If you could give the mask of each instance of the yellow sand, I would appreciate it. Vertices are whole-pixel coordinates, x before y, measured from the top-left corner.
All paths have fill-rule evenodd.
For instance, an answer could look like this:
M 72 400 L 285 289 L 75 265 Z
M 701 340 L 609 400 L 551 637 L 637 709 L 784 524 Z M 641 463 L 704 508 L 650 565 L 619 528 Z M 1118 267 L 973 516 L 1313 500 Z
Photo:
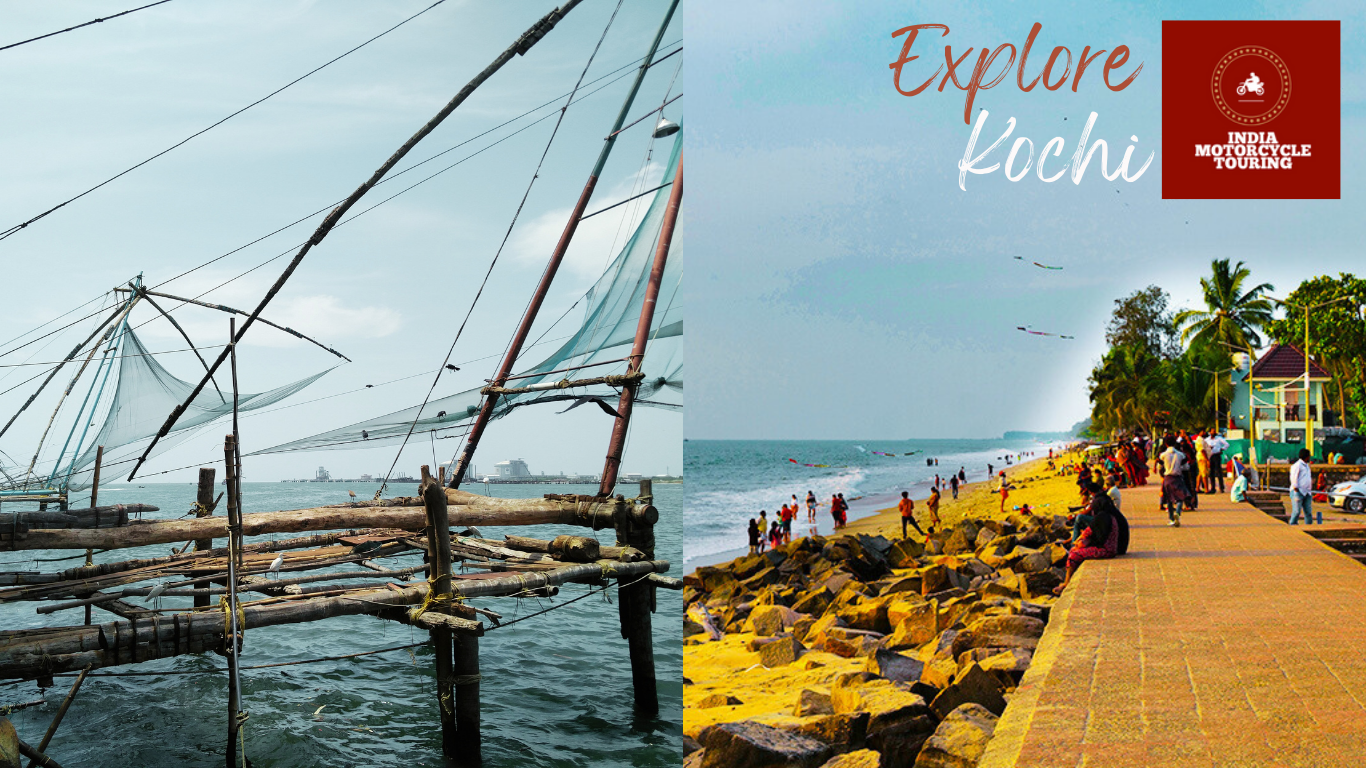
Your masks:
M 1046 457 L 1025 462 L 1005 469 L 1015 489 L 1010 492 L 1005 505 L 1006 516 L 1015 512 L 1017 507 L 1028 503 L 1036 515 L 1068 514 L 1067 506 L 1080 504 L 1074 475 L 1057 477 L 1048 467 Z M 946 490 L 941 497 L 939 515 L 944 527 L 951 527 L 966 517 L 983 519 L 999 517 L 1000 498 L 996 482 L 975 482 L 962 487 L 957 501 Z M 855 534 L 884 535 L 890 538 L 901 538 L 900 514 L 895 507 L 879 510 L 875 515 L 852 521 L 840 533 Z M 923 499 L 916 499 L 915 517 L 922 529 L 927 529 L 929 514 Z M 1068 454 L 1064 461 L 1071 464 L 1074 454 Z
M 684 645 L 684 729 L 686 734 L 695 738 L 701 730 L 713 724 L 751 719 L 767 721 L 792 716 L 802 688 L 827 688 L 839 673 L 863 669 L 864 658 L 847 659 L 823 652 L 806 652 L 797 662 L 769 670 L 759 663 L 759 653 L 746 650 L 752 633 L 727 634 L 721 641 Z M 1006 469 L 1016 489 L 1010 495 L 1006 505 L 1007 514 L 1014 513 L 1014 506 L 1028 503 L 1038 514 L 1067 514 L 1067 506 L 1079 503 L 1074 475 L 1055 476 L 1043 458 Z M 992 483 L 973 483 L 962 489 L 956 502 L 947 494 L 941 503 L 940 518 L 945 526 L 951 526 L 966 516 L 977 518 L 999 517 L 999 494 L 992 492 Z M 891 538 L 900 538 L 900 517 L 895 507 L 850 523 L 842 533 L 884 534 Z M 741 705 L 700 708 L 696 705 L 710 694 L 730 695 L 742 701 Z M 917 519 L 924 528 L 929 518 L 921 500 L 917 500 Z

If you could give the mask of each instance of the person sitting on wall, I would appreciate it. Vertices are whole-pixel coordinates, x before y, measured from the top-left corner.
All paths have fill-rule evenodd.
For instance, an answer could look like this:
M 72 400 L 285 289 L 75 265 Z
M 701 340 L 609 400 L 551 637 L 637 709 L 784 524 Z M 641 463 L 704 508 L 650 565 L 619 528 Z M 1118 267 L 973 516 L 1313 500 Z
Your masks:
M 1249 473 L 1245 468 L 1242 473 L 1237 476 L 1230 489 L 1230 501 L 1237 503 L 1243 503 L 1246 499 L 1246 493 L 1249 483 Z
M 1082 531 L 1075 544 L 1068 552 L 1066 574 L 1063 583 L 1053 590 L 1055 595 L 1061 595 L 1069 584 L 1072 577 L 1081 563 L 1087 560 L 1112 558 L 1120 554 L 1120 535 L 1121 525 L 1119 521 L 1118 512 L 1109 496 L 1096 490 L 1088 509 L 1091 519 L 1086 528 Z M 1127 535 L 1124 548 L 1127 552 Z M 1123 525 L 1127 531 L 1127 520 Z

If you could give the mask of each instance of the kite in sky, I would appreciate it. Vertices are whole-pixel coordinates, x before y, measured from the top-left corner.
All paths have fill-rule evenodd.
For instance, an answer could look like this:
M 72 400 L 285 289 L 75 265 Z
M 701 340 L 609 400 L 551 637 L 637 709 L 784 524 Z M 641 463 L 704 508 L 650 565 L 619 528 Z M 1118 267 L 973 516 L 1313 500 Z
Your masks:
M 1042 264 L 1036 261 L 1033 261 L 1032 264 L 1040 268 L 1050 270 L 1061 270 L 1064 268 L 1060 266 L 1050 266 Z M 1014 259 L 1023 261 L 1023 257 L 1019 256 L 1015 256 Z
M 1064 339 L 1074 339 L 1074 336 L 1050 333 L 1033 330 L 1026 327 L 1021 326 L 1016 329 L 1034 335 L 1053 337 Z

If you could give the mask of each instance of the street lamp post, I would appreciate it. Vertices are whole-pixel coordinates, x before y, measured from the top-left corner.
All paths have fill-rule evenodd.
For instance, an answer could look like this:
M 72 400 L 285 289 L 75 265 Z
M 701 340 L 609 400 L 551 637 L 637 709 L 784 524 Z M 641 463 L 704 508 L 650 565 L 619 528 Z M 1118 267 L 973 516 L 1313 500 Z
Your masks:
M 1218 433 L 1223 431 L 1219 418 L 1219 407 L 1220 401 L 1218 376 L 1238 369 L 1234 367 L 1217 371 L 1203 368 L 1193 365 L 1191 369 L 1209 373 L 1215 376 L 1215 396 L 1214 400 L 1215 420 L 1215 428 Z
M 1301 307 L 1304 311 L 1304 346 L 1302 353 L 1305 364 L 1304 370 L 1305 448 L 1312 453 L 1313 449 L 1313 431 L 1311 414 L 1310 365 L 1309 353 L 1310 335 L 1309 319 L 1311 310 L 1326 306 L 1343 301 L 1359 301 L 1355 296 L 1342 296 L 1337 298 L 1311 305 L 1302 305 L 1272 296 L 1264 294 L 1264 297 L 1276 302 L 1286 307 Z M 1366 321 L 1366 304 L 1359 304 L 1357 309 L 1362 318 Z M 1320 407 L 1320 413 L 1324 410 Z M 1324 400 L 1321 395 L 1320 401 Z

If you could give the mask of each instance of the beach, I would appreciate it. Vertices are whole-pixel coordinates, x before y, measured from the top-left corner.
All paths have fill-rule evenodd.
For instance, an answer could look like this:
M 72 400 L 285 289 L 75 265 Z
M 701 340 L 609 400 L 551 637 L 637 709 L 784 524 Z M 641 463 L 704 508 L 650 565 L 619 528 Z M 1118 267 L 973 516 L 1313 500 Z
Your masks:
M 793 625 L 791 633 L 806 641 L 790 662 L 770 665 L 764 649 L 775 633 L 754 629 L 758 619 L 733 620 L 720 639 L 709 639 L 706 634 L 689 634 L 684 642 L 684 733 L 691 739 L 706 738 L 705 730 L 714 725 L 751 721 L 792 733 L 801 733 L 829 743 L 831 729 L 848 717 L 809 702 L 827 700 L 835 690 L 869 679 L 868 686 L 887 684 L 884 663 L 899 664 L 906 658 L 930 666 L 947 651 L 946 639 L 958 633 L 950 627 L 1011 611 L 1045 611 L 1055 598 L 1051 594 L 1027 593 L 1028 599 L 1009 594 L 978 578 L 970 590 L 965 580 L 927 598 L 940 616 L 930 622 L 936 632 L 917 639 L 929 644 L 914 648 L 903 643 L 896 654 L 876 649 L 895 643 L 895 635 L 884 634 L 896 623 L 883 620 L 880 634 L 865 633 L 857 629 L 848 631 L 869 636 L 855 652 L 815 636 L 825 630 L 831 611 L 811 611 L 812 620 L 800 617 L 809 607 L 799 593 L 793 596 L 792 611 L 781 608 Z M 1077 504 L 1075 475 L 1058 475 L 1049 468 L 1046 456 L 1004 468 L 1016 490 L 1012 491 L 1003 516 L 994 483 L 979 481 L 966 486 L 955 501 L 949 493 L 941 504 L 938 539 L 963 526 L 979 528 L 986 539 L 992 538 L 982 521 L 1013 521 L 1005 524 L 1026 531 L 1019 507 L 1028 504 L 1036 515 L 1030 521 L 1040 529 L 1051 528 L 1054 540 L 1065 527 L 1055 516 L 1067 515 L 1069 504 Z M 919 582 L 902 604 L 897 579 L 929 579 L 924 575 L 941 567 L 947 571 L 969 573 L 972 549 L 954 555 L 925 553 L 920 559 L 907 558 L 876 581 L 865 585 L 867 597 L 856 597 L 851 603 L 872 605 L 875 600 L 890 600 L 892 619 L 901 620 L 899 612 L 913 611 L 922 600 Z M 822 556 L 846 534 L 870 545 L 881 536 L 895 544 L 888 557 L 894 564 L 900 547 L 900 516 L 890 500 L 832 536 L 811 541 L 823 543 Z M 752 558 L 741 558 L 715 568 L 705 568 L 690 575 L 693 587 L 712 595 L 725 594 L 726 588 L 714 575 L 729 568 L 739 578 L 753 571 Z M 1054 565 L 1040 574 L 1018 574 L 1022 587 L 1025 577 L 1043 576 L 1053 579 L 1042 583 L 1055 585 L 1060 550 L 1045 542 L 1042 550 Z M 760 588 L 750 616 L 756 616 L 766 603 L 780 603 L 781 581 L 772 587 Z M 924 529 L 929 521 L 923 498 L 916 500 L 917 519 Z M 889 687 L 877 696 L 916 696 Z M 796 537 L 793 544 L 782 549 L 794 553 L 804 547 Z M 912 532 L 913 553 L 924 538 Z M 935 689 L 921 687 L 920 696 L 930 695 Z M 842 582 L 839 592 L 858 582 Z M 837 606 L 843 598 L 842 593 L 829 603 Z M 743 582 L 752 585 L 758 574 Z M 996 606 L 1011 603 L 1008 610 Z
M 688 441 L 683 452 L 688 480 L 688 503 L 684 511 L 684 527 L 689 537 L 683 571 L 730 561 L 745 554 L 747 520 L 765 509 L 771 522 L 783 504 L 797 494 L 801 508 L 793 523 L 793 537 L 811 533 L 804 501 L 807 491 L 813 491 L 819 502 L 816 517 L 817 532 L 823 536 L 834 532 L 829 503 L 832 494 L 842 493 L 849 504 L 848 518 L 851 526 L 896 505 L 902 489 L 918 500 L 928 496 L 935 475 L 942 477 L 946 497 L 948 476 L 963 469 L 970 489 L 980 486 L 988 479 L 987 466 L 1011 472 L 1024 464 L 1005 465 L 1005 457 L 1031 453 L 1035 459 L 1062 445 L 1028 438 L 1011 439 L 954 439 L 894 441 Z

